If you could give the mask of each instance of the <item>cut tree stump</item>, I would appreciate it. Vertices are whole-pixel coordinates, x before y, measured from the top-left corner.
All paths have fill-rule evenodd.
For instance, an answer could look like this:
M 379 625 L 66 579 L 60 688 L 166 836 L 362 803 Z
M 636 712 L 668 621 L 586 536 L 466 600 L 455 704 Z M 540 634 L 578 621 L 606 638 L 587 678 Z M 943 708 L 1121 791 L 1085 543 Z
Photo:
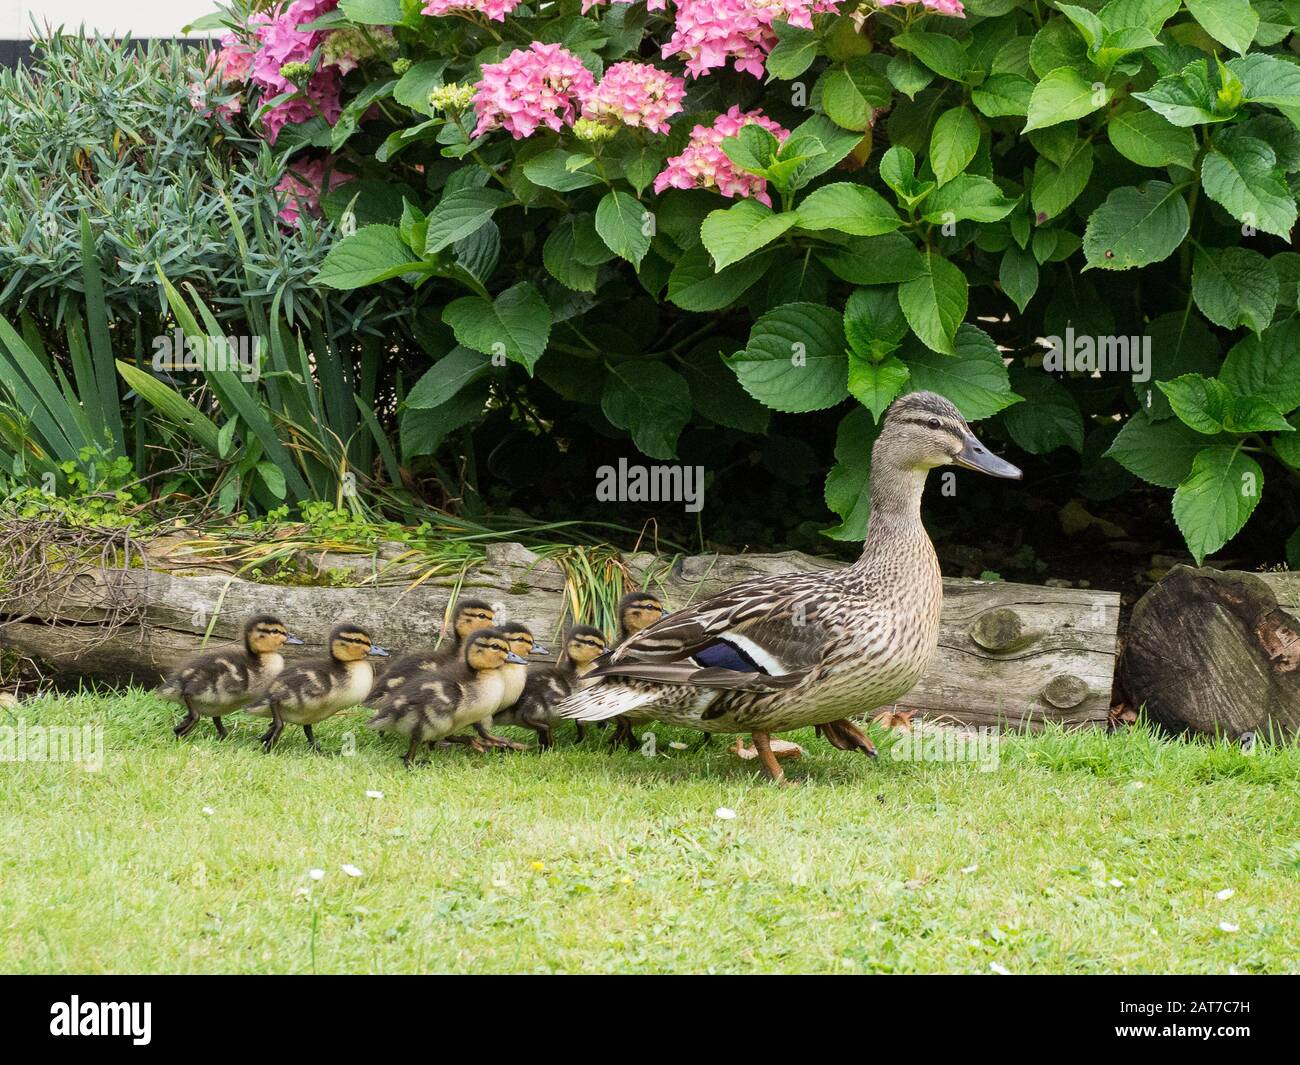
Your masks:
M 28 599 L 14 598 L 0 606 L 0 643 L 40 661 L 47 675 L 64 686 L 84 678 L 103 682 L 152 684 L 180 660 L 204 647 L 202 637 L 214 613 L 213 642 L 235 639 L 244 618 L 256 612 L 274 612 L 308 643 L 306 654 L 318 654 L 331 627 L 345 619 L 367 626 L 380 645 L 397 651 L 434 643 L 457 578 L 436 578 L 411 588 L 419 568 L 380 556 L 311 555 L 312 566 L 321 574 L 345 572 L 356 587 L 257 584 L 223 571 L 219 565 L 187 556 L 183 551 L 148 550 L 148 569 L 85 568 Z M 1046 721 L 1099 726 L 1106 722 L 1116 658 L 1119 596 L 1111 592 L 946 579 L 940 647 L 928 674 L 897 706 L 929 718 L 973 725 L 1040 727 Z M 541 641 L 553 645 L 563 618 L 565 577 L 559 566 L 516 543 L 489 546 L 486 562 L 469 572 L 459 594 L 488 599 L 503 617 L 527 621 Z M 636 554 L 625 559 L 634 576 L 659 591 L 671 610 L 755 576 L 820 569 L 839 564 L 795 552 L 770 555 L 700 556 L 681 558 L 671 568 L 653 554 Z
M 1154 721 L 1177 733 L 1191 732 L 1237 739 L 1246 733 L 1288 739 L 1300 733 L 1300 573 L 1259 574 L 1177 566 L 1135 604 L 1117 674 L 1117 691 L 1134 710 L 1143 707 Z

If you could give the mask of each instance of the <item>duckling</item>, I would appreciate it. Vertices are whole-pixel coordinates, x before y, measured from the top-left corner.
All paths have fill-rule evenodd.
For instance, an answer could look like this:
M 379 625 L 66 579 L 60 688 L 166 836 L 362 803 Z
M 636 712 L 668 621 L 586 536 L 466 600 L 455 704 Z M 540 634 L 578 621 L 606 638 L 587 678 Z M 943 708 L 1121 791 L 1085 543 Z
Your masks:
M 302 725 L 308 742 L 315 751 L 321 750 L 313 732 L 313 726 L 344 708 L 361 703 L 370 693 L 373 683 L 373 668 L 368 660 L 368 656 L 388 656 L 388 651 L 374 645 L 369 634 L 358 626 L 345 623 L 334 628 L 329 637 L 330 656 L 302 662 L 284 671 L 273 680 L 262 697 L 246 709 L 247 713 L 273 719 L 270 728 L 261 738 L 264 749 L 269 752 L 275 744 L 286 722 Z
M 228 733 L 222 719 L 223 715 L 243 708 L 284 669 L 284 660 L 279 651 L 284 644 L 301 645 L 304 641 L 288 633 L 283 623 L 272 614 L 260 614 L 248 619 L 243 628 L 243 646 L 219 649 L 190 658 L 176 669 L 156 691 L 161 698 L 183 704 L 188 714 L 173 730 L 178 739 L 188 735 L 198 724 L 201 717 L 211 718 L 219 739 L 225 739 Z
M 395 731 L 410 738 L 409 746 L 403 760 L 408 767 L 412 764 L 422 744 L 442 740 L 458 729 L 473 725 L 493 714 L 504 698 L 507 686 L 502 667 L 523 664 L 523 659 L 512 651 L 504 634 L 497 628 L 475 630 L 466 641 L 461 659 L 452 664 L 413 676 L 399 689 L 385 696 L 367 726 L 373 729 Z M 480 753 L 487 749 L 476 736 L 469 741 Z
M 517 660 L 511 660 L 500 669 L 505 684 L 502 699 L 494 714 L 475 722 L 474 728 L 481 740 L 489 746 L 520 750 L 524 749 L 521 745 L 490 732 L 495 713 L 507 710 L 516 704 L 524 691 L 528 676 L 527 660 L 529 655 L 539 655 L 548 653 L 545 648 L 535 643 L 531 630 L 523 623 L 511 622 L 497 627 Z
M 558 717 L 597 720 L 627 715 L 722 733 L 750 733 L 765 770 L 778 784 L 786 779 L 771 749 L 771 734 L 815 725 L 830 743 L 876 757 L 874 744 L 848 717 L 894 703 L 918 682 L 938 645 L 943 589 L 938 559 L 921 519 L 921 498 L 929 470 L 949 463 L 996 477 L 1021 478 L 1020 469 L 987 451 L 952 402 L 924 390 L 899 397 L 888 409 L 871 453 L 870 512 L 866 541 L 858 561 L 842 569 L 755 578 L 679 611 L 627 641 L 592 672 L 602 682 L 570 696 L 554 710 Z
M 522 694 L 514 704 L 495 714 L 492 720 L 495 725 L 512 725 L 530 728 L 537 733 L 539 750 L 553 747 L 553 722 L 548 708 L 574 691 L 582 674 L 589 670 L 596 659 L 610 650 L 601 631 L 593 626 L 576 626 L 566 636 L 564 647 L 555 665 L 538 667 L 529 670 Z M 505 669 L 518 668 L 506 665 Z
M 376 681 L 370 694 L 364 705 L 374 707 L 379 699 L 402 686 L 415 674 L 436 669 L 457 662 L 462 657 L 465 641 L 473 632 L 493 626 L 495 619 L 493 608 L 480 598 L 461 599 L 456 603 L 451 622 L 452 638 L 436 648 L 420 649 L 393 657 Z
M 661 598 L 651 590 L 629 592 L 623 596 L 618 605 L 619 633 L 619 647 L 638 633 L 660 621 L 667 612 Z M 630 719 L 620 716 L 614 720 L 615 731 L 610 740 L 610 746 L 614 747 L 621 743 L 630 751 L 639 750 L 639 743 L 634 733 Z M 585 687 L 595 683 L 594 679 L 580 686 Z

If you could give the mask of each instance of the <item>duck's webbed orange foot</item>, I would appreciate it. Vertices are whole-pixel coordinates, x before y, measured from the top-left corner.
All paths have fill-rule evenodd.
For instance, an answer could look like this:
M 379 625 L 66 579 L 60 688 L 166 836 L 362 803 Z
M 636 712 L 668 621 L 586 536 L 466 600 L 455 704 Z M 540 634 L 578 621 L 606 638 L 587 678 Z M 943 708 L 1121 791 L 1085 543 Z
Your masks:
M 856 726 L 846 719 L 840 719 L 815 726 L 815 731 L 837 749 L 849 751 L 858 750 L 868 757 L 877 758 L 877 750 L 869 738 Z
M 755 730 L 751 735 L 761 763 L 771 780 L 779 786 L 789 786 L 795 783 L 786 777 L 773 751 L 770 733 Z

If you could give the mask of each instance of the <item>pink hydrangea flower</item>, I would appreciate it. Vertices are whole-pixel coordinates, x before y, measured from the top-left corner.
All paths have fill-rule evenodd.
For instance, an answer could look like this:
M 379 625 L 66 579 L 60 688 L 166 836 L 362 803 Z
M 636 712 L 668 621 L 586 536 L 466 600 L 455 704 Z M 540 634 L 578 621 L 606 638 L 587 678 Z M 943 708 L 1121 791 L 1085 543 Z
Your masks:
M 290 226 L 295 225 L 302 214 L 320 217 L 320 198 L 324 193 L 350 180 L 351 176 L 335 169 L 333 156 L 311 159 L 299 157 L 293 160 L 276 187 L 276 192 L 284 195 L 285 199 L 277 217 Z
M 576 117 L 576 105 L 594 89 L 594 79 L 578 58 L 558 44 L 535 42 L 524 48 L 515 50 L 499 63 L 482 65 L 482 78 L 476 87 L 474 105 L 478 120 L 473 133 L 475 137 L 498 128 L 505 128 L 516 140 L 528 137 L 542 124 L 557 132 L 567 124 L 571 125 Z
M 432 16 L 441 16 L 459 14 L 483 14 L 493 21 L 504 22 L 505 16 L 519 6 L 520 0 L 429 0 L 420 13 Z
M 639 126 L 666 134 L 671 130 L 666 119 L 682 111 L 686 90 L 685 81 L 649 64 L 634 62 L 619 62 L 607 69 L 599 85 L 582 99 L 582 116 L 600 121 L 612 120 L 631 126 Z
M 773 24 L 781 19 L 804 29 L 812 29 L 811 15 L 815 13 L 836 10 L 839 0 L 677 0 L 675 31 L 661 51 L 665 58 L 675 55 L 685 57 L 687 73 L 696 77 L 716 68 L 725 66 L 729 58 L 737 70 L 746 71 L 761 79 L 765 72 L 765 59 L 778 40 Z
M 323 64 L 318 67 L 302 90 L 280 72 L 289 63 L 309 63 L 324 36 L 324 31 L 304 31 L 298 27 L 310 23 L 337 6 L 337 0 L 295 0 L 280 15 L 266 19 L 256 30 L 259 46 L 253 58 L 250 79 L 262 92 L 264 100 L 288 93 L 296 93 L 293 97 L 269 109 L 261 118 L 268 142 L 274 143 L 285 124 L 304 122 L 320 114 L 332 125 L 341 113 L 341 75 L 336 67 Z
M 222 46 L 215 56 L 214 65 L 215 72 L 223 83 L 239 84 L 247 81 L 251 73 L 255 50 L 234 34 L 227 34 L 222 37 L 220 42 Z M 255 16 L 254 20 L 264 20 L 265 16 Z
M 895 5 L 920 2 L 926 7 L 943 15 L 965 18 L 965 11 L 961 0 L 876 0 L 877 5 L 882 8 Z
M 789 136 L 789 132 L 759 111 L 741 112 L 739 105 L 733 105 L 727 112 L 718 116 L 712 126 L 695 125 L 683 154 L 667 159 L 665 169 L 655 178 L 654 189 L 658 194 L 670 187 L 682 189 L 715 188 L 725 197 L 752 197 L 768 206 L 772 204 L 763 179 L 736 169 L 721 148 L 723 140 L 736 135 L 746 124 L 757 124 L 772 133 L 780 142 Z

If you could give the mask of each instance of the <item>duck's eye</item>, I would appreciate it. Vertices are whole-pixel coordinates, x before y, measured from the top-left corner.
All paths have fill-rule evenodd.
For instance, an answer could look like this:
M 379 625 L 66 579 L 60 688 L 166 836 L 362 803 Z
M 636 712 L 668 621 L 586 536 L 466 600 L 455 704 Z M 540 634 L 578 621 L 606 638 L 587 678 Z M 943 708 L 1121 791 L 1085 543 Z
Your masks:
M 940 419 L 934 418 L 929 419 L 927 424 L 930 429 L 935 430 L 939 430 L 941 427 Z

